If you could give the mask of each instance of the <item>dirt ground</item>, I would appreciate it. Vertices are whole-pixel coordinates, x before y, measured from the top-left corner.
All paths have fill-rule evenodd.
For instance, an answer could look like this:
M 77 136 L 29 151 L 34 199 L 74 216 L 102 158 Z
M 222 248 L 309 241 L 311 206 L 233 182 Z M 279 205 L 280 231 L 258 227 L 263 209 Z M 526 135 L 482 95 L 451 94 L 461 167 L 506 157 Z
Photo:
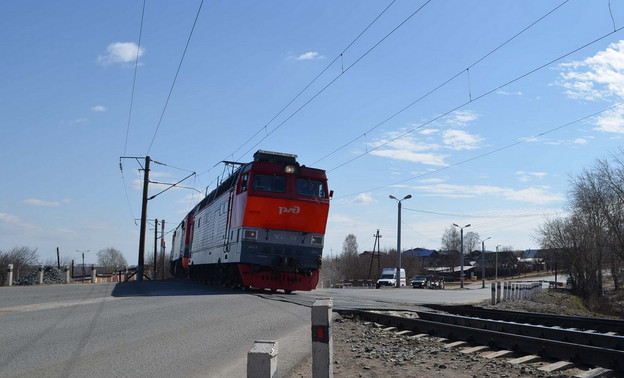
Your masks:
M 471 353 L 462 353 L 472 345 L 457 347 L 447 347 L 447 341 L 428 336 L 416 338 L 405 335 L 398 335 L 395 331 L 385 330 L 359 320 L 334 314 L 333 342 L 334 354 L 333 372 L 335 377 L 363 377 L 367 378 L 384 377 L 431 377 L 450 378 L 477 377 L 481 378 L 496 377 L 571 377 L 590 368 L 576 367 L 555 373 L 548 373 L 537 370 L 550 362 L 541 360 L 531 363 L 516 365 L 509 363 L 510 359 L 521 355 L 489 359 L 484 356 L 494 350 L 488 349 Z M 535 297 L 535 301 L 524 301 L 518 310 L 552 313 L 562 313 L 586 316 L 596 315 L 589 312 L 579 302 L 568 296 L 550 293 L 543 293 Z M 294 369 L 287 378 L 311 377 L 312 362 L 310 357 Z M 504 307 L 510 309 L 511 304 Z

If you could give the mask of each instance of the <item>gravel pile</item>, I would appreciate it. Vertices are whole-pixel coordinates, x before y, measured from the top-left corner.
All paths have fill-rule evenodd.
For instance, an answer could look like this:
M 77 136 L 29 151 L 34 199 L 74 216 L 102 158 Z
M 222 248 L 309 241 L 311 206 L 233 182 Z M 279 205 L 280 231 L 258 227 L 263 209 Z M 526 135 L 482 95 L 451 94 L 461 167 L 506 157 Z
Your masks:
M 57 268 L 53 267 L 44 267 L 43 282 L 45 284 L 62 284 L 66 283 L 65 278 L 65 273 Z M 37 285 L 39 282 L 39 274 L 38 270 L 35 270 L 23 277 L 18 280 L 14 281 L 14 285 Z

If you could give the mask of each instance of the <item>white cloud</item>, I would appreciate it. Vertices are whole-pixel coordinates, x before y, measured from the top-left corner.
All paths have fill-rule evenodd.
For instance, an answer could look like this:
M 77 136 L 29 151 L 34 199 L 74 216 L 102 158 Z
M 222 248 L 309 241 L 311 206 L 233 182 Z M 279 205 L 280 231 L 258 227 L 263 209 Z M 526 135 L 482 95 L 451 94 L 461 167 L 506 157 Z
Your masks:
M 484 140 L 477 136 L 468 133 L 462 130 L 445 130 L 443 133 L 443 143 L 449 148 L 455 150 L 473 150 L 479 148 L 478 144 Z
M 448 163 L 444 162 L 448 155 L 440 155 L 429 153 L 417 153 L 410 151 L 405 150 L 389 149 L 385 150 L 376 150 L 370 153 L 377 156 L 378 156 L 407 161 L 428 165 L 441 166 L 448 166 Z
M 109 44 L 106 50 L 106 54 L 98 56 L 97 60 L 101 65 L 121 64 L 135 62 L 137 58 L 137 53 L 140 58 L 145 52 L 145 48 L 139 48 L 134 42 L 116 42 Z
M 526 182 L 530 181 L 533 178 L 541 179 L 549 175 L 545 172 L 535 172 L 517 171 L 516 173 L 519 177 L 519 181 Z
M 321 55 L 317 52 L 309 52 L 302 54 L 295 58 L 297 60 L 310 60 L 321 59 L 325 59 L 325 57 Z
M 92 111 L 97 112 L 106 112 L 108 109 L 104 106 L 100 105 L 96 105 L 91 108 Z
M 441 130 L 435 129 L 424 129 L 419 131 L 419 133 L 423 135 L 429 135 L 434 134 L 439 132 Z
M 432 179 L 427 179 L 419 180 L 419 183 L 426 184 L 432 184 L 441 183 L 445 181 L 446 181 L 446 179 L 440 178 L 430 178 Z
M 369 204 L 377 202 L 369 193 L 364 193 L 360 194 L 352 200 L 350 202 L 351 204 L 356 205 L 369 205 Z
M 589 142 L 584 138 L 578 138 L 573 141 L 574 144 L 586 144 Z
M 44 207 L 59 207 L 62 203 L 65 204 L 69 203 L 70 201 L 69 199 L 65 199 L 61 201 L 46 201 L 38 199 L 30 198 L 32 199 L 27 199 L 23 200 L 23 203 L 27 205 L 33 206 Z
M 498 94 L 508 96 L 521 96 L 524 94 L 520 91 L 514 92 L 509 92 L 501 90 L 500 90 L 496 92 Z
M 565 200 L 565 198 L 559 194 L 549 192 L 547 187 L 533 187 L 519 190 L 494 186 L 478 186 L 480 185 L 467 186 L 446 184 L 440 184 L 436 185 L 428 185 L 416 186 L 413 188 L 420 191 L 427 195 L 454 198 L 465 198 L 481 196 L 489 196 L 502 197 L 509 200 L 521 202 L 526 202 L 538 204 L 546 204 Z
M 18 216 L 7 213 L 0 213 L 0 224 L 3 224 L 9 227 L 14 227 L 24 229 L 35 229 L 35 226 L 24 221 Z
M 472 111 L 468 110 L 459 110 L 450 114 L 449 116 L 445 117 L 445 121 L 448 125 L 462 127 L 466 126 L 470 122 L 477 120 L 480 116 L 478 114 Z
M 558 66 L 561 70 L 560 79 L 556 84 L 563 87 L 570 98 L 588 101 L 605 101 L 617 103 L 624 101 L 624 39 L 618 42 L 610 44 L 607 48 L 584 60 L 561 64 Z M 624 134 L 624 108 L 615 108 L 595 118 L 596 130 L 611 133 Z

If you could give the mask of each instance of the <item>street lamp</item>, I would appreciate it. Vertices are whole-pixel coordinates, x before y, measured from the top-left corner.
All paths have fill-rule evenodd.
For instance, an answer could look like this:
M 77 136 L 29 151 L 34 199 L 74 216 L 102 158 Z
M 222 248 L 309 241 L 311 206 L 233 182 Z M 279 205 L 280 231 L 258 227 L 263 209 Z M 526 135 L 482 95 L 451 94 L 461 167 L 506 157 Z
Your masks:
M 487 240 L 491 239 L 491 237 L 488 237 L 488 238 L 481 240 L 482 244 L 482 288 L 485 288 L 485 253 L 484 242 Z
M 460 275 L 460 288 L 464 288 L 464 262 L 463 241 L 463 229 L 471 226 L 472 225 L 468 224 L 462 227 L 454 223 L 453 226 L 460 228 L 461 239 L 461 243 L 460 250 L 461 248 L 460 257 L 460 264 L 461 268 Z
M 90 250 L 85 250 L 83 251 L 77 250 L 75 251 L 82 254 L 82 280 L 84 284 L 85 275 L 84 260 L 84 255 L 86 252 L 90 252 Z
M 400 200 L 390 194 L 389 198 L 398 201 L 398 214 L 397 237 L 397 259 L 396 278 L 397 276 L 396 283 L 396 287 L 400 289 L 401 279 L 401 201 L 409 199 L 413 196 L 409 195 L 405 196 L 404 198 Z

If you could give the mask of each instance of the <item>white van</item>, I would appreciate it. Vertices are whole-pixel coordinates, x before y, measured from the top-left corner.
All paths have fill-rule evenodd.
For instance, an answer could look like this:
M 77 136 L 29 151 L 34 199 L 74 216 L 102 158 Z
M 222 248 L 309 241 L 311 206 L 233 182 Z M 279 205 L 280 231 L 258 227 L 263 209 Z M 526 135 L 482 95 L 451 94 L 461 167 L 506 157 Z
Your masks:
M 396 286 L 396 268 L 383 268 L 381 275 L 377 282 L 376 288 L 380 288 L 382 286 Z M 402 287 L 406 286 L 406 276 L 405 269 L 400 269 L 400 286 Z

